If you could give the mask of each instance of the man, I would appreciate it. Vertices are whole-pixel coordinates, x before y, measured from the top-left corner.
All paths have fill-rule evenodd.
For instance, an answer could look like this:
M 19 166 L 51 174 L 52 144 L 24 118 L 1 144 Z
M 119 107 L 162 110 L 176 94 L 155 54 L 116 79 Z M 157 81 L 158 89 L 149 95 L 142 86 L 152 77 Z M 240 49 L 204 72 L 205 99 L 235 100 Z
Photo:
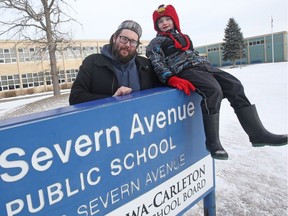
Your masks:
M 115 33 L 111 36 L 109 44 L 104 45 L 101 51 L 101 54 L 93 54 L 85 58 L 80 67 L 79 72 L 71 89 L 69 101 L 70 105 L 77 104 L 89 101 L 115 96 L 119 96 L 128 94 L 132 92 L 155 87 L 159 85 L 159 82 L 148 59 L 137 55 L 137 48 L 140 43 L 140 38 L 142 34 L 141 26 L 136 22 L 132 20 L 127 20 L 122 22 Z

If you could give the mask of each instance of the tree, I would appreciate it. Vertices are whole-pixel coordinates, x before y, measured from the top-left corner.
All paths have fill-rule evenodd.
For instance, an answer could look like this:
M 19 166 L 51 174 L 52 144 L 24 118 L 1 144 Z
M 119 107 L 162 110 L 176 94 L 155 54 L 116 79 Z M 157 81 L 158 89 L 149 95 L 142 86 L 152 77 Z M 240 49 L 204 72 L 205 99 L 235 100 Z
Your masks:
M 246 56 L 245 55 L 245 49 L 244 51 L 245 45 L 243 35 L 241 31 L 241 29 L 238 24 L 234 19 L 235 18 L 230 18 L 227 25 L 225 29 L 225 33 L 224 38 L 225 43 L 223 43 L 223 49 L 224 47 L 223 56 L 223 61 L 230 60 L 233 62 L 233 66 L 235 67 L 236 61 L 237 59 L 241 59 Z
M 67 25 L 77 21 L 74 19 L 63 10 L 64 6 L 68 10 L 73 8 L 63 0 L 11 0 L 0 0 L 0 8 L 1 14 L 13 14 L 13 16 L 2 16 L 0 22 L 1 27 L 0 30 L 0 35 L 9 35 L 9 39 L 15 38 L 17 37 L 19 41 L 28 41 L 39 45 L 40 43 L 43 50 L 48 50 L 50 62 L 50 71 L 52 79 L 54 95 L 60 95 L 60 88 L 58 76 L 56 54 L 58 44 L 69 42 L 71 40 L 69 30 L 63 30 L 63 26 L 67 28 Z

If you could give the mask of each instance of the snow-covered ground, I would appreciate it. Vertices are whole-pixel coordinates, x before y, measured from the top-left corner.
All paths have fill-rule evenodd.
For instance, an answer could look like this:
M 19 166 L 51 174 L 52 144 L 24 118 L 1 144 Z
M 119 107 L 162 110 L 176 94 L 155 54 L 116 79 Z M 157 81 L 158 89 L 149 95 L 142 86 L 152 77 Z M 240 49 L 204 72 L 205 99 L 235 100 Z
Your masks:
M 69 106 L 68 98 L 69 96 L 70 90 L 62 90 L 60 96 L 53 96 L 53 92 L 38 93 L 36 94 L 30 95 L 26 95 L 10 98 L 4 98 L 0 99 L 0 120 L 7 119 L 18 116 L 21 116 L 34 113 L 57 108 L 62 107 Z
M 223 145 L 229 154 L 229 160 L 225 161 L 216 161 L 216 207 L 218 216 L 283 216 L 288 215 L 288 192 L 287 169 L 287 160 L 288 150 L 287 146 L 277 147 L 252 148 L 247 136 L 244 132 L 227 100 L 223 100 L 221 111 L 220 137 Z M 244 66 L 241 68 L 225 68 L 225 70 L 240 79 L 245 87 L 246 93 L 251 103 L 256 104 L 258 112 L 264 126 L 272 132 L 277 133 L 287 133 L 288 129 L 288 62 L 281 63 L 261 64 Z M 27 114 L 60 107 L 68 106 L 68 100 L 69 92 L 65 91 L 62 96 L 53 97 L 49 94 L 36 94 L 37 97 L 25 96 L 9 99 L 0 99 L 0 119 L 10 118 L 16 116 Z M 197 216 L 204 215 L 201 201 L 184 215 L 189 215 Z

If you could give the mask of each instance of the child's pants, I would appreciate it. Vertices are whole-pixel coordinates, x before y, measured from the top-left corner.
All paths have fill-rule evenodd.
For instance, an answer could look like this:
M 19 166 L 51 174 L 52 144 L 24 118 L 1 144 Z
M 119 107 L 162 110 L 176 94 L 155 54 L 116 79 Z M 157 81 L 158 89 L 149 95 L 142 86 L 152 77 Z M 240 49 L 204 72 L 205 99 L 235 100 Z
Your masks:
M 179 77 L 188 80 L 196 87 L 196 92 L 202 96 L 201 106 L 203 114 L 214 114 L 219 113 L 221 102 L 223 98 L 227 98 L 234 110 L 237 110 L 245 107 L 251 105 L 251 104 L 245 94 L 243 86 L 239 80 L 235 77 L 228 73 L 219 69 L 208 64 L 201 64 L 185 70 L 176 75 Z

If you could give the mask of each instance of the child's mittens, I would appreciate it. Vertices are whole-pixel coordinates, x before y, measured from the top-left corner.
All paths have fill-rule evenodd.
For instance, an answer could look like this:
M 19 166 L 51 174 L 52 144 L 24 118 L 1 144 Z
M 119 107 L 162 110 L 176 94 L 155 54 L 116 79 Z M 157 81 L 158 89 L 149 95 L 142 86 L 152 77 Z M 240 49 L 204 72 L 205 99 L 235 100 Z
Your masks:
M 190 90 L 194 91 L 196 90 L 194 85 L 190 82 L 184 79 L 180 78 L 176 76 L 172 76 L 168 81 L 168 83 L 169 85 L 178 89 L 184 91 L 185 94 L 189 96 L 190 94 Z

